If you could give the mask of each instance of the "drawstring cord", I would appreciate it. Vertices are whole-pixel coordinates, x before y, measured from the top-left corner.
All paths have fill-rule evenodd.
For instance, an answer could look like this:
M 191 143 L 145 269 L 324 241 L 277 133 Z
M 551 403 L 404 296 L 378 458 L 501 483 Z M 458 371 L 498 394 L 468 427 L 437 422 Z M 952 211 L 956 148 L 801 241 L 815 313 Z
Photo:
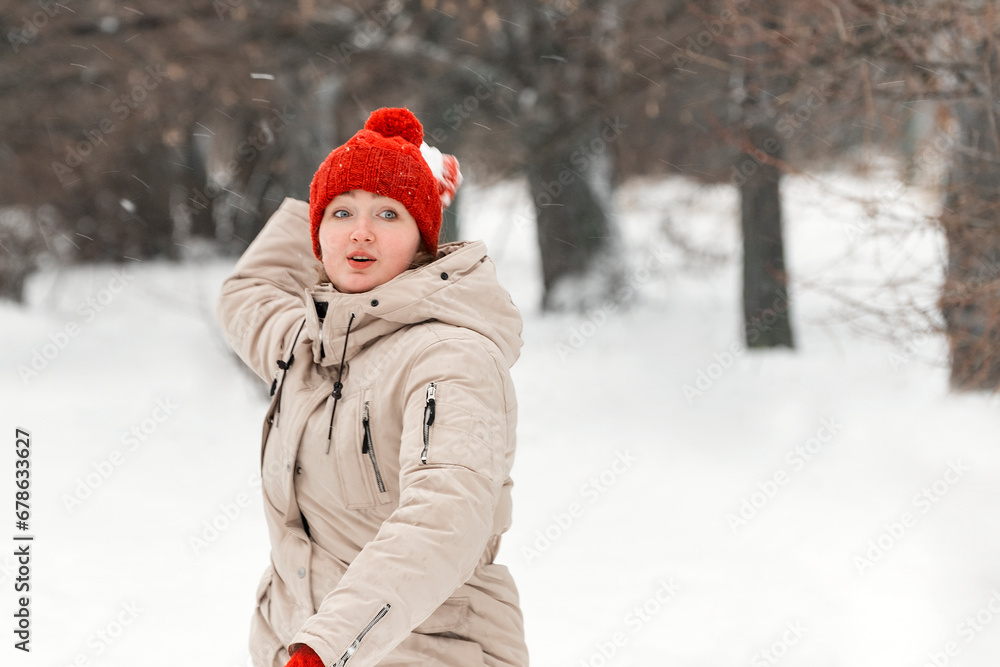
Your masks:
M 342 397 L 342 391 L 343 385 L 341 381 L 346 358 L 346 354 L 348 339 L 353 322 L 356 314 L 352 313 L 346 331 L 341 361 L 338 372 L 338 378 L 334 385 L 332 395 L 334 400 L 329 427 L 326 454 L 329 454 L 332 438 L 332 429 L 334 417 L 338 400 Z
M 289 350 L 289 355 L 286 360 L 280 359 L 277 360 L 277 364 L 269 394 L 273 397 L 277 391 L 280 394 L 276 400 L 275 413 L 269 422 L 276 427 L 277 425 L 281 407 L 280 391 L 283 386 L 285 374 L 294 361 L 294 348 L 305 325 L 305 318 L 296 333 Z

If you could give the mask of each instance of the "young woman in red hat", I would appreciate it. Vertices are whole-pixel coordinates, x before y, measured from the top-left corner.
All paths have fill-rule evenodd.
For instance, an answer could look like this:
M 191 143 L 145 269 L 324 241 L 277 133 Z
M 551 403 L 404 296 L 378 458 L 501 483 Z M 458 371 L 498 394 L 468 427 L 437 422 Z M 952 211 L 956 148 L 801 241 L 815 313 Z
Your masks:
M 493 561 L 511 518 L 510 472 L 515 450 L 516 399 L 508 370 L 520 353 L 521 317 L 502 287 L 482 241 L 438 244 L 442 213 L 461 181 L 457 160 L 423 144 L 421 123 L 406 109 L 378 109 L 355 136 L 329 154 L 312 180 L 309 203 L 286 199 L 246 251 L 222 287 L 217 316 L 234 351 L 272 388 L 262 439 L 262 491 L 271 544 L 270 562 L 260 583 L 249 643 L 256 667 L 293 667 L 401 665 L 528 665 L 516 587 L 507 569 Z

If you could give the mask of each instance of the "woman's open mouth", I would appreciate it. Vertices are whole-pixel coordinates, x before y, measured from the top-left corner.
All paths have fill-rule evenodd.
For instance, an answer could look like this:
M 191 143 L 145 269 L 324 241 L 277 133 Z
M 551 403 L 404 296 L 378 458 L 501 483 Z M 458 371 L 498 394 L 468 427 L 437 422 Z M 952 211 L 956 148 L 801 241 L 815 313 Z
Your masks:
M 376 260 L 368 255 L 362 254 L 355 254 L 347 257 L 349 265 L 353 268 L 364 268 L 368 266 Z

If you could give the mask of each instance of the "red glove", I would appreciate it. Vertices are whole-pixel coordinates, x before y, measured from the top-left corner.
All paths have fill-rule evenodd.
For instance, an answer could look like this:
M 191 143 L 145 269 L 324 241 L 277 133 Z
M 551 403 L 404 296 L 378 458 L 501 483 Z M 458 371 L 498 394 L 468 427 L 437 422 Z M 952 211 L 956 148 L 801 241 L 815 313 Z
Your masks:
M 325 667 L 321 658 L 307 645 L 303 644 L 294 654 L 284 667 Z

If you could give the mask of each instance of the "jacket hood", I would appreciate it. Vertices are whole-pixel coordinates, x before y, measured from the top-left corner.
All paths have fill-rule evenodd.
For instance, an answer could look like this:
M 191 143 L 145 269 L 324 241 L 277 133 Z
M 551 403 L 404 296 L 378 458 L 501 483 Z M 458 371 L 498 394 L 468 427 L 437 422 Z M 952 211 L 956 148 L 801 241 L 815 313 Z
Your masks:
M 487 256 L 485 243 L 481 241 L 463 241 L 440 245 L 436 260 L 426 265 L 405 271 L 391 280 L 367 292 L 352 294 L 339 293 L 329 282 L 305 290 L 306 330 L 312 340 L 314 361 L 325 366 L 339 365 L 342 358 L 348 361 L 360 350 L 381 336 L 389 335 L 406 326 L 434 320 L 476 331 L 497 345 L 509 367 L 518 359 L 521 345 L 522 320 L 508 293 L 498 282 L 493 261 Z M 322 310 L 326 303 L 326 315 L 321 319 L 316 309 Z

